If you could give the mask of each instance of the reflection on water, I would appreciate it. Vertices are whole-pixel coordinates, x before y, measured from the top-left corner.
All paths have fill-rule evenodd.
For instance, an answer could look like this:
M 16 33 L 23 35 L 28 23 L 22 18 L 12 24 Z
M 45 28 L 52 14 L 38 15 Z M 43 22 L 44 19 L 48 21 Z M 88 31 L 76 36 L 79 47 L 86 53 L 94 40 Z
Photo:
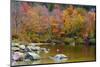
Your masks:
M 48 53 L 41 52 L 39 55 L 42 57 L 40 60 L 32 61 L 22 61 L 14 62 L 14 65 L 20 65 L 35 64 L 39 64 L 54 63 L 58 63 L 54 60 L 49 58 L 50 56 L 53 57 L 57 54 L 63 54 L 69 57 L 69 59 L 67 60 L 61 61 L 64 62 L 71 62 L 86 61 L 91 61 L 95 60 L 95 46 L 91 45 L 93 46 L 76 45 L 77 46 L 63 45 L 40 45 L 40 47 L 45 48 L 46 48 L 50 49 Z

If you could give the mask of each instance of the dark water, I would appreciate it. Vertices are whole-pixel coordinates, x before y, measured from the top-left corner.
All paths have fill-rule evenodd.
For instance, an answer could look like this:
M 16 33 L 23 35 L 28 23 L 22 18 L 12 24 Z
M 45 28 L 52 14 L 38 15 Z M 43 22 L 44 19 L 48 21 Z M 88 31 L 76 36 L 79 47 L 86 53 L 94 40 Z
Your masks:
M 94 61 L 95 59 L 95 46 L 91 45 L 93 46 L 78 45 L 74 46 L 68 45 L 40 45 L 40 47 L 51 49 L 49 51 L 49 53 L 47 53 L 41 52 L 40 55 L 42 58 L 45 58 L 40 60 L 27 62 L 21 61 L 17 62 L 16 65 L 20 65 L 35 64 L 40 64 L 53 63 L 57 63 L 55 61 L 47 57 L 51 56 L 55 56 L 57 54 L 64 54 L 69 57 L 71 57 L 67 60 L 63 62 L 72 62 L 87 61 Z

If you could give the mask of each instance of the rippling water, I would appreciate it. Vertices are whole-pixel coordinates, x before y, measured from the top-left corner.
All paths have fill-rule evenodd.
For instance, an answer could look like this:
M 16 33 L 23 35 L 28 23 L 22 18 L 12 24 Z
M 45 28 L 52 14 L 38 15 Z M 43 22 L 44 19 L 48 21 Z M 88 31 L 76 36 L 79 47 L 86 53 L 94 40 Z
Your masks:
M 47 57 L 51 56 L 55 56 L 57 54 L 64 54 L 69 57 L 71 57 L 67 60 L 62 62 L 72 62 L 87 61 L 94 61 L 95 59 L 95 46 L 92 45 L 92 46 L 79 45 L 75 46 L 65 45 L 61 45 L 57 44 L 59 45 L 40 45 L 40 47 L 46 48 L 50 49 L 49 53 L 47 53 L 41 52 L 40 55 L 43 59 L 35 61 L 30 61 L 24 62 L 26 61 L 21 61 L 15 62 L 15 65 L 21 65 L 36 64 L 40 64 L 53 63 L 57 63 L 57 62 Z

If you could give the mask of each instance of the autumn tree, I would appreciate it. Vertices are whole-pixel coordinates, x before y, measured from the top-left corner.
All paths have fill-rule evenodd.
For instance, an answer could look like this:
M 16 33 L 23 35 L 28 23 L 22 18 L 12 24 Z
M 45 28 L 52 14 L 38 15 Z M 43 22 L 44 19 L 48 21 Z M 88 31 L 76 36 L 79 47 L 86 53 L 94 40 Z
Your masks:
M 78 8 L 74 7 L 71 5 L 63 11 L 63 16 L 64 26 L 65 34 L 69 35 L 70 36 L 78 35 L 79 32 L 80 34 L 80 32 L 84 26 L 84 24 L 85 18 L 83 17 L 85 17 L 83 13 L 84 12 L 79 11 L 82 10 L 84 11 L 85 9 Z
M 24 12 L 24 16 L 22 17 L 22 21 L 20 21 L 24 24 L 21 24 L 20 33 L 20 37 L 20 38 L 24 38 L 26 41 L 32 42 L 33 40 L 33 42 L 40 41 L 40 39 L 43 40 L 40 38 L 44 38 L 42 36 L 44 35 L 41 35 L 47 32 L 49 27 L 50 27 L 50 26 L 49 22 L 50 24 L 49 19 L 49 14 L 48 10 L 45 6 L 37 5 L 39 4 L 34 5 L 34 7 L 30 5 L 29 4 L 24 2 L 24 3 L 21 4 L 21 11 Z M 25 35 L 24 37 L 21 36 L 21 35 Z M 26 40 L 25 36 L 28 38 Z M 28 39 L 30 40 L 27 40 Z
M 57 35 L 60 35 L 60 31 L 61 33 L 64 25 L 63 24 L 62 15 L 62 11 L 60 7 L 60 5 L 56 4 L 55 4 L 53 9 L 51 13 L 51 18 L 50 16 L 51 24 L 52 32 Z

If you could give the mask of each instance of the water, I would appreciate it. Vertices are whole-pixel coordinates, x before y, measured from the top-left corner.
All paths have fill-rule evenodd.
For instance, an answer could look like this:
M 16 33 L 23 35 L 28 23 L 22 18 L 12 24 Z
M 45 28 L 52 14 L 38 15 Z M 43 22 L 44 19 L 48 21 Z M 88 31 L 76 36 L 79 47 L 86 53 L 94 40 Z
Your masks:
M 53 60 L 47 57 L 51 56 L 55 56 L 57 54 L 64 54 L 69 57 L 71 57 L 67 60 L 62 62 L 72 62 L 87 61 L 94 61 L 95 59 L 95 46 L 91 45 L 92 46 L 78 45 L 73 46 L 69 45 L 65 45 L 57 44 L 59 45 L 54 45 L 50 44 L 52 45 L 40 45 L 40 47 L 45 48 L 51 49 L 49 51 L 49 53 L 46 53 L 42 52 L 39 54 L 42 58 L 42 59 L 35 61 L 26 61 L 28 62 L 23 61 L 19 61 L 14 64 L 17 65 L 21 65 L 36 64 L 41 64 L 54 63 L 58 63 Z

